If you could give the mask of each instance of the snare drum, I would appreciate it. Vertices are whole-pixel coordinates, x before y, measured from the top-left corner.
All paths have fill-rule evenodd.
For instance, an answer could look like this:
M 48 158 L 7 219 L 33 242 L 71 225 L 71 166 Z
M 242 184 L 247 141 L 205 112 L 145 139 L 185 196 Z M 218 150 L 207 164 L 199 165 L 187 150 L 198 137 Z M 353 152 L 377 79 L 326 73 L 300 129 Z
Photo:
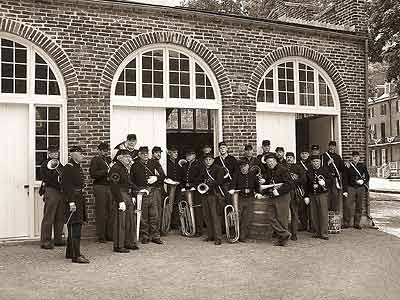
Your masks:
M 328 232 L 329 234 L 333 234 L 340 233 L 341 231 L 341 219 L 342 221 L 341 214 L 339 213 L 334 212 L 336 211 L 329 211 L 328 214 Z

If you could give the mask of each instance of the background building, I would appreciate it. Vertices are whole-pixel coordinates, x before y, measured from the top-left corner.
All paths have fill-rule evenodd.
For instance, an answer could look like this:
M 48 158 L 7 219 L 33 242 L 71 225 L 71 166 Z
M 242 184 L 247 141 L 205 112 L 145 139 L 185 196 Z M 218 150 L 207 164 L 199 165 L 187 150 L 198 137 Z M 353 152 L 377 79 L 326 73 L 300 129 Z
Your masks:
M 235 155 L 240 155 L 244 144 L 251 144 L 259 150 L 262 139 L 270 139 L 273 147 L 284 146 L 286 151 L 298 152 L 300 146 L 320 145 L 324 152 L 330 139 L 338 140 L 338 151 L 346 158 L 356 149 L 366 158 L 366 35 L 365 0 L 339 0 L 328 11 L 306 20 L 299 19 L 295 12 L 303 11 L 299 1 L 285 1 L 287 7 L 298 7 L 283 16 L 277 12 L 278 20 L 252 18 L 118 1 L 92 0 L 63 1 L 6 0 L 0 5 L 0 55 L 1 59 L 0 90 L 0 122 L 2 169 L 0 176 L 0 239 L 28 238 L 38 236 L 42 209 L 42 200 L 37 193 L 40 182 L 38 168 L 49 144 L 60 144 L 62 163 L 67 161 L 69 146 L 80 144 L 89 160 L 100 141 L 108 141 L 113 146 L 125 139 L 127 132 L 137 133 L 139 145 L 160 146 L 165 149 L 168 143 L 176 143 L 182 150 L 190 139 L 196 143 L 207 141 L 215 146 L 223 139 Z M 87 176 L 85 192 L 88 198 L 90 223 L 95 222 L 91 180 Z M 265 225 L 253 223 L 253 230 Z M 88 162 L 83 165 L 87 174 Z

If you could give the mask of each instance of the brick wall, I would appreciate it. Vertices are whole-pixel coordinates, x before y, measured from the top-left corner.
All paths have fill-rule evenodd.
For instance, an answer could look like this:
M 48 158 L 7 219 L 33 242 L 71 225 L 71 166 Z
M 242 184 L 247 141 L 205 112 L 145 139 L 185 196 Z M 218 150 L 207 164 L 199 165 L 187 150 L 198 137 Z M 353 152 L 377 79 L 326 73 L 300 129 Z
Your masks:
M 262 22 L 173 9 L 163 9 L 140 5 L 110 4 L 86 1 L 72 1 L 38 0 L 3 0 L 0 9 L 0 29 L 26 38 L 45 50 L 59 66 L 66 82 L 68 98 L 68 145 L 81 144 L 87 155 L 92 156 L 100 140 L 110 141 L 110 95 L 111 79 L 118 64 L 133 50 L 147 44 L 159 41 L 181 45 L 200 55 L 212 67 L 221 88 L 223 105 L 223 136 L 236 154 L 244 143 L 256 144 L 256 104 L 253 85 L 261 79 L 263 68 L 277 57 L 270 53 L 281 53 L 280 49 L 295 48 L 298 55 L 307 55 L 317 63 L 325 62 L 326 70 L 335 83 L 340 95 L 344 157 L 348 158 L 353 148 L 365 155 L 365 115 L 364 76 L 366 71 L 364 57 L 365 46 L 363 40 L 350 33 L 338 34 L 332 31 L 312 29 L 306 26 L 289 26 L 271 21 Z M 93 219 L 93 200 L 89 204 L 89 216 Z M 86 190 L 92 200 L 91 187 Z

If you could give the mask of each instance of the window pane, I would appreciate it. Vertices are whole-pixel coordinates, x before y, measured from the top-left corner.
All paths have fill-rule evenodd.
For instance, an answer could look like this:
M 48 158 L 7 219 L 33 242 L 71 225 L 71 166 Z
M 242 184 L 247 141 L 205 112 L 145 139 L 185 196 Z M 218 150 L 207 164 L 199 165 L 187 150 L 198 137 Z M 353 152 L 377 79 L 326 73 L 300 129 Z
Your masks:
M 213 88 L 209 87 L 207 87 L 206 90 L 206 98 L 209 99 L 215 99 Z
M 39 55 L 37 53 L 35 56 L 35 60 L 37 64 L 46 64 L 45 60 Z
M 285 69 L 283 68 L 278 68 L 278 78 L 281 79 L 285 78 Z
M 56 107 L 49 107 L 49 120 L 58 120 L 56 121 L 60 120 L 60 108 Z
M 124 86 L 122 82 L 118 82 L 116 86 L 115 93 L 117 95 L 124 95 Z
M 203 87 L 197 87 L 196 90 L 196 98 L 199 99 L 205 99 L 205 88 Z
M 294 81 L 287 81 L 287 91 L 292 91 L 293 93 L 294 89 Z
M 182 87 L 181 88 L 181 98 L 189 99 L 190 97 L 190 90 L 189 86 L 184 86 Z
M 173 98 L 179 98 L 179 86 L 172 86 L 171 84 L 170 89 L 170 97 Z
M 181 73 L 180 76 L 180 84 L 189 85 L 189 73 Z
M 264 98 L 265 96 L 264 91 L 259 90 L 257 97 L 257 101 L 260 102 L 265 102 L 265 98 Z
M 306 105 L 306 95 L 302 94 L 300 94 L 300 105 Z
M 208 111 L 205 109 L 196 109 L 196 129 L 207 130 L 208 128 Z
M 267 91 L 266 94 L 266 102 L 271 102 L 272 104 L 273 100 L 273 92 L 271 91 Z
M 127 83 L 126 86 L 126 96 L 136 96 L 136 83 Z
M 13 64 L 9 64 L 3 63 L 0 65 L 2 66 L 1 71 L 1 76 L 4 77 L 14 77 L 14 71 Z
M 152 97 L 152 86 L 148 84 L 143 84 L 142 87 L 142 91 L 143 97 Z
M 184 59 L 179 62 L 181 62 L 180 66 L 180 70 L 183 71 L 189 71 L 189 60 L 185 59 Z
M 161 83 L 162 85 L 163 81 L 163 72 L 159 72 L 158 71 L 154 72 L 154 83 Z
M 26 85 L 27 85 L 26 80 L 15 80 L 15 93 L 26 93 L 27 90 Z
M 154 88 L 154 97 L 157 98 L 163 98 L 163 86 L 161 85 L 155 85 Z
M 2 79 L 1 84 L 2 90 L 1 88 L 3 94 L 4 93 L 13 93 L 14 91 L 13 84 L 13 80 L 11 79 Z
M 11 40 L 5 39 L 1 39 L 1 45 L 7 47 L 14 47 L 14 42 Z
M 302 71 L 299 71 L 299 80 L 302 81 L 306 81 L 306 72 Z
M 153 62 L 154 64 L 154 70 L 163 70 L 163 64 L 162 57 L 156 57 Z
M 36 137 L 36 150 L 47 150 L 47 138 L 45 137 Z
M 191 109 L 182 109 L 181 112 L 181 128 L 184 129 L 193 129 L 193 110 Z
M 47 73 L 48 69 L 47 65 L 36 65 L 35 70 L 35 78 L 40 79 L 47 79 L 48 75 Z
M 129 82 L 136 82 L 136 70 L 132 69 L 126 69 L 125 71 L 126 81 Z
M 294 105 L 294 93 L 289 93 L 288 92 L 287 97 L 288 104 L 293 105 Z
M 35 163 L 36 165 L 40 166 L 45 159 L 46 161 L 47 155 L 47 153 L 45 152 L 38 152 L 40 151 L 36 152 Z
M 14 56 L 13 58 L 14 53 L 13 49 L 7 48 L 1 48 L 1 61 L 4 62 L 13 62 L 14 60 Z
M 196 85 L 205 85 L 205 76 L 202 74 L 196 74 Z
M 49 145 L 54 145 L 59 146 L 60 144 L 60 137 L 49 137 Z
M 42 80 L 36 80 L 35 83 L 35 94 L 42 94 L 46 95 L 47 93 L 47 82 Z
M 57 81 L 50 81 L 49 84 L 49 95 L 60 95 L 60 92 L 59 87 Z
M 27 72 L 26 66 L 27 65 L 15 65 L 15 77 L 18 78 L 25 78 L 27 77 L 26 70 Z
M 151 70 L 152 68 L 152 58 L 150 57 L 142 57 L 142 68 L 145 69 Z
M 273 80 L 271 79 L 267 79 L 266 82 L 266 89 L 269 90 L 273 90 Z
M 172 110 L 168 117 L 167 124 L 167 129 L 178 129 L 178 109 L 172 109 Z
M 175 59 L 170 59 L 169 62 L 169 66 L 170 70 L 177 70 L 175 71 L 179 70 L 179 60 Z
M 152 83 L 152 71 L 143 71 L 142 74 L 143 72 L 143 77 L 142 79 L 144 83 Z
M 279 104 L 286 104 L 286 93 L 281 93 L 280 91 L 279 96 Z
M 36 120 L 47 120 L 47 108 L 45 107 L 36 107 L 36 112 L 35 117 L 36 115 Z
M 36 135 L 42 135 L 46 136 L 47 134 L 47 122 L 36 122 Z
M 60 123 L 58 122 L 49 122 L 49 135 L 60 135 Z
M 179 73 L 177 72 L 170 72 L 170 83 L 173 84 L 179 84 Z

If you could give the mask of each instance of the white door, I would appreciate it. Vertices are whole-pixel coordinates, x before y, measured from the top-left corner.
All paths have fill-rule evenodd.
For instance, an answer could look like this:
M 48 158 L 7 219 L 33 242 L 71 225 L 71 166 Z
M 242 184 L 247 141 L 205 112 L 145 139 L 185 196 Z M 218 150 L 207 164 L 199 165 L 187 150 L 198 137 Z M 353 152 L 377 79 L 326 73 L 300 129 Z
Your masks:
M 0 186 L 0 239 L 8 238 L 28 237 L 30 232 L 29 229 L 29 200 L 27 187 L 29 184 L 28 167 L 29 169 L 28 158 L 28 132 L 29 124 L 28 105 L 16 104 L 0 104 L 0 134 L 1 138 L 0 147 L 1 159 Z
M 113 109 L 111 123 L 111 148 L 113 148 L 119 143 L 125 140 L 128 133 L 135 133 L 137 137 L 137 147 L 142 146 L 148 146 L 150 153 L 153 146 L 159 146 L 164 150 L 161 163 L 165 169 L 166 155 L 166 115 L 165 108 L 130 107 L 118 106 L 114 106 Z
M 285 148 L 285 152 L 292 152 L 296 153 L 296 128 L 295 126 L 296 122 L 295 118 L 295 114 L 289 113 L 257 112 L 256 117 L 257 143 L 257 147 L 258 153 L 262 152 L 261 146 L 262 140 L 270 140 L 271 144 L 271 151 L 274 152 L 276 147 L 280 146 Z

